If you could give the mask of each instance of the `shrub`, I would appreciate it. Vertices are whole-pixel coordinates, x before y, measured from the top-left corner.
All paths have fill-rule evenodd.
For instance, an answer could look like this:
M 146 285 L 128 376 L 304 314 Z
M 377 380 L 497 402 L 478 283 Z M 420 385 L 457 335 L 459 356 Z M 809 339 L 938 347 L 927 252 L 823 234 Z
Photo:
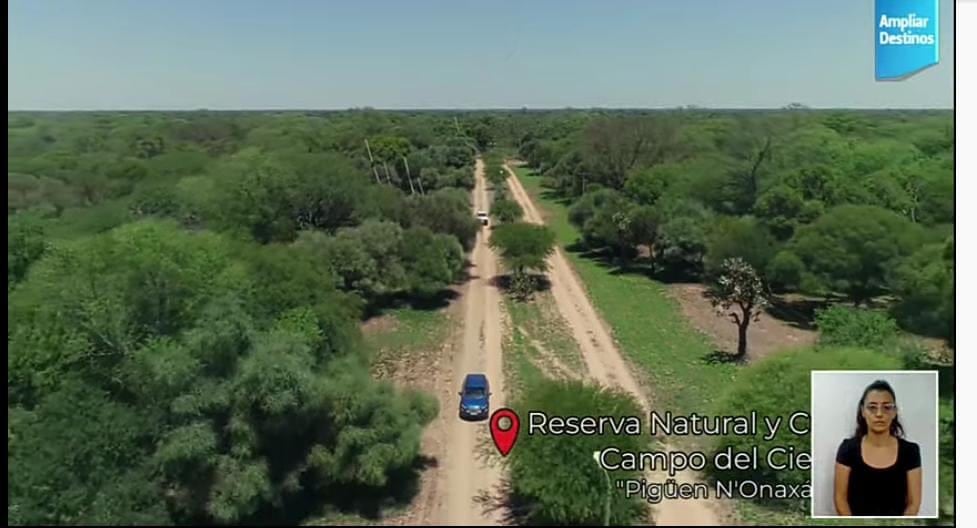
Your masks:
M 835 305 L 828 308 L 817 311 L 815 321 L 820 333 L 819 342 L 826 345 L 854 346 L 877 349 L 883 349 L 889 346 L 897 336 L 898 328 L 894 320 L 882 312 L 864 309 L 851 308 L 845 306 Z
M 718 277 L 726 260 L 732 258 L 741 258 L 753 268 L 761 273 L 765 270 L 772 259 L 775 251 L 775 240 L 764 227 L 755 220 L 749 217 L 739 218 L 723 217 L 711 227 L 706 239 L 706 250 L 703 261 L 707 277 L 713 278 Z
M 804 271 L 803 263 L 797 255 L 787 250 L 784 250 L 777 253 L 768 265 L 766 271 L 768 282 L 771 286 L 779 290 L 795 290 L 801 285 L 801 278 Z
M 500 223 L 509 223 L 514 222 L 520 219 L 522 215 L 522 209 L 516 202 L 508 198 L 504 198 L 494 202 L 492 206 L 492 214 L 497 218 Z
M 572 436 L 528 435 L 528 414 L 524 414 L 517 445 L 507 460 L 510 469 L 512 498 L 516 504 L 526 507 L 515 509 L 526 512 L 524 522 L 535 525 L 602 525 L 607 499 L 607 482 L 603 471 L 593 459 L 593 453 L 612 445 L 624 451 L 647 451 L 647 436 L 577 435 Z M 553 416 L 641 416 L 639 405 L 628 395 L 575 381 L 556 381 L 546 380 L 529 387 L 513 407 L 521 412 L 528 410 L 541 411 Z M 611 525 L 626 525 L 638 520 L 643 511 L 642 503 L 633 498 L 629 499 L 616 488 L 611 487 Z M 608 471 L 612 480 L 638 477 L 635 472 Z

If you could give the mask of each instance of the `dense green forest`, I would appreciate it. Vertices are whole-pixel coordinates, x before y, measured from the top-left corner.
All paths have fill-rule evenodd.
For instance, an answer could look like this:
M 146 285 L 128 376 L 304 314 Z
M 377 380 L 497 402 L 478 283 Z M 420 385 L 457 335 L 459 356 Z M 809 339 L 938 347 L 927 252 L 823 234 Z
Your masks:
M 785 416 L 810 406 L 810 371 L 820 369 L 882 370 L 922 369 L 939 371 L 940 522 L 954 517 L 954 407 L 954 143 L 952 113 L 935 111 L 812 111 L 797 107 L 778 111 L 709 111 L 553 113 L 521 125 L 523 133 L 503 137 L 500 148 L 530 166 L 520 176 L 538 186 L 536 198 L 545 204 L 567 250 L 630 358 L 655 377 L 650 390 L 659 401 L 676 393 L 674 385 L 697 387 L 682 390 L 684 410 L 726 416 L 750 413 Z M 700 357 L 694 339 L 682 339 L 681 325 L 656 309 L 680 310 L 657 285 L 672 282 L 702 282 L 709 297 L 718 291 L 724 312 L 745 297 L 785 324 L 818 331 L 814 346 L 800 348 L 786 341 L 775 354 L 751 360 L 716 352 Z M 736 518 L 748 524 L 806 524 L 809 500 L 736 500 Z M 810 479 L 808 471 L 772 472 L 755 469 L 735 474 L 708 466 L 705 479 L 748 478 L 757 482 L 800 484 Z M 765 450 L 777 444 L 761 437 L 716 437 L 703 444 L 714 454 L 731 448 Z M 573 504 L 587 504 L 590 494 L 568 488 L 537 488 L 533 498 L 542 508 L 576 493 Z M 554 453 L 534 465 L 538 471 L 570 471 L 577 466 Z M 578 405 L 573 415 L 600 413 L 599 406 Z M 577 522 L 594 521 L 594 512 L 575 512 Z M 635 332 L 652 321 L 666 331 Z M 809 450 L 809 438 L 798 438 L 795 448 Z M 920 342 L 912 333 L 935 338 Z
M 615 115 L 565 113 L 539 118 L 515 138 L 506 138 L 521 158 L 545 177 L 549 187 L 571 205 L 570 220 L 581 230 L 584 248 L 618 265 L 645 269 L 658 280 L 708 280 L 715 277 L 725 259 L 738 256 L 754 267 L 773 293 L 800 293 L 886 309 L 909 332 L 953 340 L 953 295 L 954 141 L 952 113 L 936 111 L 813 111 L 796 108 L 777 111 L 732 112 L 693 110 Z
M 8 113 L 8 523 L 296 523 L 329 508 L 366 513 L 409 495 L 417 480 L 421 431 L 439 412 L 434 396 L 402 390 L 369 376 L 370 357 L 356 324 L 393 307 L 440 307 L 464 275 L 466 254 L 479 228 L 469 203 L 475 154 L 492 151 L 517 157 L 544 176 L 549 193 L 570 207 L 569 218 L 582 234 L 577 249 L 595 259 L 663 281 L 712 281 L 732 256 L 751 265 L 775 304 L 796 295 L 860 309 L 819 313 L 823 343 L 888 350 L 891 319 L 906 331 L 953 342 L 954 125 L 951 112 L 813 111 L 797 108 L 782 111 L 634 111 L 328 112 Z M 494 241 L 514 273 L 541 267 L 553 234 L 512 223 Z M 519 207 L 501 192 L 492 214 L 505 224 L 519 217 Z M 514 468 L 531 485 L 540 473 L 529 464 Z M 489 178 L 496 179 L 499 158 L 490 156 Z M 724 404 L 735 410 L 753 404 L 732 398 Z M 586 503 L 579 514 L 588 520 L 599 511 Z M 952 413 L 942 431 L 952 435 Z
M 478 229 L 468 199 L 478 135 L 474 123 L 436 114 L 410 115 L 364 111 L 325 115 L 254 113 L 120 113 L 8 114 L 8 523 L 190 523 L 297 522 L 327 503 L 336 508 L 365 510 L 406 493 L 414 479 L 422 427 L 437 414 L 437 402 L 429 395 L 402 392 L 371 378 L 356 322 L 395 305 L 437 306 L 464 269 L 464 254 Z

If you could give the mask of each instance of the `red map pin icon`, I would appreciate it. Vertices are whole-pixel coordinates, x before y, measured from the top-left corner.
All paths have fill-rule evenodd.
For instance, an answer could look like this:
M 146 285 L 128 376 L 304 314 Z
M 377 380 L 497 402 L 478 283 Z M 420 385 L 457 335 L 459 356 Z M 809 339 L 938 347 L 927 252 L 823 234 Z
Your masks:
M 495 411 L 490 418 L 490 428 L 492 439 L 500 453 L 504 456 L 508 455 L 517 440 L 519 427 L 519 419 L 517 415 L 513 410 L 506 408 L 502 408 Z M 509 422 L 507 428 L 503 429 L 501 425 L 502 420 L 507 418 Z

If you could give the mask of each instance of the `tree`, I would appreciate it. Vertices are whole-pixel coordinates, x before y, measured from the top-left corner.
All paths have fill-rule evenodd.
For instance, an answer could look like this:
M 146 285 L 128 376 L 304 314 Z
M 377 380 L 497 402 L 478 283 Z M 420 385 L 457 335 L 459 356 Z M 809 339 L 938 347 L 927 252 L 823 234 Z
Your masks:
M 772 119 L 742 117 L 737 120 L 736 126 L 727 131 L 728 135 L 724 140 L 724 147 L 733 159 L 727 172 L 724 188 L 727 198 L 726 211 L 740 214 L 750 210 L 756 201 L 761 181 L 770 170 L 771 162 L 779 145 L 781 130 L 778 122 Z
M 800 192 L 790 186 L 781 184 L 761 193 L 754 207 L 754 212 L 769 228 L 772 233 L 780 240 L 788 240 L 792 235 L 801 218 L 804 205 L 804 199 Z
M 838 205 L 844 200 L 840 190 L 842 178 L 834 167 L 816 164 L 815 165 L 805 166 L 789 171 L 782 182 L 787 186 L 798 191 L 804 200 L 817 200 L 830 205 Z M 776 189 L 778 193 L 785 192 L 781 189 Z M 773 204 L 764 204 L 765 209 Z
M 645 167 L 640 170 L 630 172 L 624 186 L 625 193 L 641 205 L 653 205 L 663 195 L 673 176 L 678 176 L 669 169 L 675 166 L 665 165 L 660 165 L 653 167 Z
M 767 128 L 766 134 L 779 142 L 781 146 L 776 153 L 778 165 L 782 167 L 807 167 L 820 165 L 834 168 L 840 172 L 844 178 L 852 172 L 852 153 L 851 142 L 834 130 L 827 127 L 814 124 L 810 124 L 796 129 L 781 138 L 776 131 L 760 123 L 761 127 Z
M 296 220 L 292 215 L 292 204 L 290 200 L 294 192 L 291 183 L 295 181 L 294 170 L 280 161 L 254 150 L 246 150 L 240 152 L 216 170 L 217 192 L 211 197 L 212 205 L 207 208 L 219 215 L 218 223 L 227 230 L 243 230 L 262 243 L 291 240 L 296 230 Z
M 917 333 L 941 337 L 952 341 L 955 327 L 954 316 L 954 266 L 952 250 L 952 240 L 942 244 L 929 244 L 920 248 L 900 263 L 894 271 L 893 291 L 898 298 L 891 312 L 905 328 Z
M 905 187 L 914 191 L 915 203 L 916 207 L 912 218 L 921 223 L 929 225 L 953 223 L 955 214 L 953 165 L 952 156 L 947 156 L 943 158 L 929 158 L 906 168 L 906 178 L 903 183 Z
M 382 136 L 373 138 L 370 142 L 374 155 L 383 167 L 383 173 L 386 177 L 387 182 L 392 184 L 391 174 L 397 175 L 398 165 L 411 151 L 411 147 L 410 143 L 406 138 L 391 136 Z M 408 182 L 412 195 L 415 191 L 413 182 L 408 174 Z M 402 182 L 395 182 L 399 187 L 403 188 Z
M 409 294 L 423 299 L 435 295 L 458 279 L 464 269 L 464 258 L 463 249 L 458 241 L 449 235 L 433 233 L 424 227 L 416 227 L 405 230 L 401 241 L 400 258 L 403 259 L 407 275 L 407 287 Z
M 702 273 L 709 226 L 712 222 L 713 215 L 706 209 L 695 201 L 681 200 L 674 202 L 662 204 L 661 211 L 662 220 L 659 230 L 654 258 L 656 265 L 669 275 L 684 278 L 696 278 Z
M 609 505 L 611 525 L 628 525 L 640 522 L 645 511 L 643 503 L 616 491 L 617 480 L 639 478 L 639 472 L 619 470 L 605 472 L 593 459 L 593 452 L 603 450 L 612 444 L 622 451 L 638 452 L 646 448 L 642 438 L 632 435 L 612 435 L 608 430 L 602 435 L 577 435 L 561 437 L 553 435 L 529 435 L 526 427 L 521 427 L 516 447 L 506 461 L 511 479 L 511 498 L 522 507 L 514 508 L 514 525 L 559 525 L 598 526 L 603 524 Z M 554 381 L 543 378 L 527 386 L 513 405 L 513 409 L 531 409 L 559 416 L 576 416 L 599 415 L 620 419 L 642 415 L 637 402 L 628 394 L 577 381 Z M 609 455 L 608 460 L 620 460 L 614 455 Z M 613 489 L 608 489 L 608 477 Z
M 174 188 L 170 186 L 154 185 L 140 189 L 134 193 L 130 207 L 131 214 L 138 218 L 149 216 L 170 217 L 179 217 L 181 212 L 181 203 Z
M 622 189 L 628 171 L 640 163 L 654 165 L 663 162 L 670 153 L 670 149 L 676 142 L 678 126 L 671 116 L 639 117 L 608 117 L 594 120 L 583 130 L 583 140 L 584 152 L 588 165 L 595 170 L 600 183 L 615 189 Z
M 505 186 L 506 181 L 508 177 L 508 172 L 503 168 L 501 164 L 492 162 L 494 163 L 487 163 L 485 168 L 487 180 L 496 188 Z
M 796 290 L 801 286 L 802 276 L 804 273 L 804 264 L 797 255 L 788 250 L 780 250 L 773 258 L 767 266 L 765 274 L 769 285 L 776 290 Z
M 434 399 L 374 381 L 353 339 L 355 326 L 345 298 L 332 287 L 329 271 L 299 247 L 258 246 L 248 241 L 229 241 L 213 233 L 186 233 L 170 222 L 140 221 L 97 236 L 81 238 L 48 250 L 9 298 L 8 400 L 9 518 L 26 523 L 159 524 L 257 523 L 274 518 L 300 519 L 310 508 L 308 496 L 324 497 L 340 507 L 340 488 L 368 498 L 401 492 L 416 463 L 423 426 L 438 413 Z M 372 248 L 380 237 L 366 236 Z
M 357 209 L 369 185 L 369 176 L 357 171 L 349 162 L 334 154 L 294 153 L 276 156 L 269 156 L 253 150 L 245 150 L 236 155 L 217 169 L 217 188 L 210 198 L 211 206 L 205 207 L 219 215 L 219 224 L 230 230 L 245 230 L 261 243 L 292 241 L 300 229 L 319 229 L 334 231 L 341 227 L 355 225 Z
M 70 186 L 61 180 L 45 176 L 35 176 L 27 174 L 8 173 L 8 214 L 32 210 L 48 216 L 55 216 L 60 214 L 65 208 L 81 204 L 81 196 Z
M 718 279 L 709 287 L 708 294 L 713 306 L 720 309 L 720 314 L 727 314 L 738 327 L 738 344 L 735 358 L 741 360 L 745 358 L 747 353 L 747 333 L 750 323 L 758 320 L 763 309 L 768 303 L 765 294 L 765 289 L 762 281 L 752 266 L 740 258 L 731 258 L 724 261 Z
M 331 231 L 357 223 L 356 213 L 366 189 L 374 187 L 369 183 L 369 177 L 354 167 L 345 159 L 334 154 L 307 154 L 303 153 L 283 159 L 293 169 L 295 177 L 290 186 L 288 200 L 290 217 L 294 220 L 297 229 L 320 229 Z
M 410 224 L 410 213 L 407 202 L 401 191 L 390 186 L 378 186 L 374 185 L 366 188 L 356 199 L 356 211 L 353 217 L 361 223 L 370 219 L 390 221 L 404 226 Z
M 755 270 L 766 270 L 768 265 L 775 253 L 775 241 L 768 231 L 754 219 L 749 217 L 725 217 L 716 222 L 708 235 L 704 260 L 705 273 L 707 277 L 717 277 L 721 272 L 727 259 L 734 258 L 741 258 Z
M 56 524 L 157 524 L 166 518 L 165 506 L 159 499 L 159 481 L 153 474 L 150 460 L 142 448 L 143 443 L 152 440 L 153 414 L 138 410 L 115 401 L 105 392 L 71 377 L 62 388 L 43 397 L 37 406 L 29 411 L 21 407 L 8 408 L 8 522 L 15 525 Z
M 341 289 L 354 292 L 370 304 L 381 303 L 386 299 L 405 290 L 407 283 L 407 274 L 400 253 L 403 246 L 403 230 L 399 225 L 388 222 L 370 220 L 359 226 L 339 230 L 333 238 L 318 232 L 303 232 L 296 243 L 323 258 L 323 264 L 339 276 Z
M 485 151 L 493 144 L 492 129 L 485 123 L 478 123 L 469 130 L 470 134 L 474 140 L 475 144 L 479 151 Z
M 554 251 L 556 238 L 554 232 L 544 226 L 519 222 L 498 226 L 493 230 L 490 241 L 490 245 L 499 251 L 503 261 L 512 272 L 511 283 L 511 289 L 518 298 L 526 300 L 535 288 L 535 282 L 528 271 L 544 271 L 546 267 L 546 260 Z
M 569 215 L 570 220 L 581 232 L 585 244 L 592 249 L 610 248 L 617 257 L 627 258 L 634 245 L 631 238 L 629 211 L 635 204 L 620 192 L 606 188 L 590 192 L 583 196 L 570 208 Z
M 830 209 L 813 223 L 800 228 L 790 244 L 790 248 L 802 261 L 806 270 L 813 274 L 825 290 L 847 294 L 854 303 L 859 304 L 887 290 L 889 275 L 901 259 L 910 254 L 913 248 L 918 246 L 921 235 L 919 228 L 907 219 L 894 212 L 875 206 L 844 205 Z
M 568 211 L 568 216 L 571 223 L 579 229 L 583 230 L 589 220 L 596 216 L 605 210 L 610 209 L 614 210 L 628 201 L 621 193 L 612 189 L 603 188 L 589 192 L 575 201 Z
M 628 210 L 628 231 L 627 235 L 632 245 L 644 245 L 653 250 L 658 240 L 661 221 L 661 212 L 656 208 L 649 205 L 639 205 Z
M 516 221 L 521 218 L 523 213 L 522 209 L 517 202 L 507 198 L 497 200 L 492 202 L 492 214 L 497 218 L 500 223 L 510 223 Z
M 816 311 L 815 323 L 819 331 L 819 344 L 843 346 L 854 346 L 885 351 L 890 350 L 898 336 L 898 328 L 895 321 L 883 312 L 835 305 Z
M 8 215 L 8 289 L 23 278 L 31 265 L 43 255 L 47 246 L 44 226 L 41 220 L 32 215 L 22 213 L 17 215 Z
M 460 189 L 446 188 L 431 193 L 409 197 L 407 202 L 408 214 L 408 226 L 425 227 L 436 233 L 442 233 L 454 236 L 464 248 L 469 249 L 473 246 L 475 236 L 479 228 L 479 222 L 473 217 L 468 193 Z

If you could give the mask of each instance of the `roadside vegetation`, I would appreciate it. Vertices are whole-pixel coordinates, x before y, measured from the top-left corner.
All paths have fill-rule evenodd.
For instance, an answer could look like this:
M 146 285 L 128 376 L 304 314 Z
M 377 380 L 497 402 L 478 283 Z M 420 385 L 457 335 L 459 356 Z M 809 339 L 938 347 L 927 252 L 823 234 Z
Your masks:
M 751 265 L 774 294 L 799 293 L 858 305 L 884 306 L 904 330 L 952 341 L 953 118 L 948 112 L 843 112 L 794 109 L 775 112 L 731 112 L 685 111 L 592 115 L 582 124 L 566 114 L 550 114 L 515 140 L 520 157 L 543 178 L 546 188 L 569 206 L 568 217 L 580 233 L 578 248 L 609 265 L 645 274 L 660 281 L 710 281 L 726 258 L 739 257 Z
M 449 287 L 463 276 L 464 256 L 478 228 L 470 209 L 476 121 L 467 117 L 458 125 L 446 116 L 356 112 L 331 113 L 12 113 L 8 115 L 8 521 L 12 524 L 184 524 L 299 523 L 323 513 L 376 517 L 386 508 L 408 503 L 417 483 L 421 431 L 438 414 L 435 398 L 370 376 L 372 352 L 427 339 L 405 335 L 390 343 L 364 341 L 357 327 L 362 320 L 394 310 L 404 322 L 425 320 L 403 314 L 442 307 L 451 296 Z
M 679 112 L 638 115 L 549 115 L 514 141 L 526 166 L 515 170 L 544 213 L 618 342 L 648 384 L 657 409 L 731 414 L 746 409 L 786 415 L 807 406 L 808 393 L 799 388 L 795 401 L 779 392 L 783 386 L 807 386 L 811 368 L 939 368 L 941 377 L 941 516 L 951 516 L 953 467 L 953 240 L 953 121 L 946 112 L 822 112 L 795 110 L 779 112 Z M 693 329 L 666 291 L 671 282 L 703 282 L 726 318 L 739 303 L 723 301 L 724 267 L 736 260 L 754 272 L 760 285 L 749 298 L 771 305 L 759 315 L 820 330 L 819 344 L 801 349 L 785 343 L 783 352 L 753 362 L 747 348 L 744 362 L 730 363 L 732 350 L 716 350 L 707 337 Z M 737 501 L 736 515 L 743 520 L 798 524 L 806 514 L 806 505 Z M 803 475 L 749 475 L 759 481 L 798 480 Z M 945 348 L 935 351 L 912 333 L 942 340 Z
M 637 368 L 637 374 L 648 381 L 656 409 L 684 413 L 694 412 L 729 415 L 746 409 L 786 416 L 798 409 L 808 408 L 810 373 L 811 369 L 937 369 L 940 373 L 940 518 L 952 518 L 954 462 L 954 367 L 933 359 L 915 337 L 905 334 L 885 310 L 856 308 L 842 304 L 819 311 L 814 325 L 820 330 L 818 346 L 797 349 L 785 344 L 783 353 L 742 367 L 719 359 L 707 338 L 684 320 L 675 300 L 669 296 L 665 285 L 640 273 L 622 273 L 581 251 L 568 251 L 568 255 L 601 315 L 609 323 L 622 350 Z M 738 500 L 734 511 L 738 520 L 749 523 L 841 525 L 842 521 L 807 519 L 808 506 L 778 502 Z M 579 239 L 575 228 L 569 223 L 566 204 L 544 187 L 542 179 L 525 168 L 515 170 L 529 192 L 543 208 L 548 225 L 554 228 L 561 246 L 575 248 Z M 735 437 L 687 446 L 715 450 L 743 440 Z M 784 387 L 799 385 L 809 388 L 784 393 Z M 873 525 L 897 524 L 902 521 L 873 521 Z M 756 474 L 751 477 L 764 483 L 769 475 Z M 782 478 L 800 478 L 789 473 Z M 799 447 L 810 448 L 804 441 Z
M 8 522 L 12 524 L 301 524 L 316 519 L 374 519 L 409 502 L 419 482 L 421 431 L 439 412 L 433 396 L 393 383 L 386 371 L 443 338 L 433 311 L 449 303 L 479 228 L 470 208 L 475 154 L 483 153 L 492 196 L 492 243 L 501 255 L 512 296 L 505 299 L 514 326 L 507 344 L 506 373 L 515 377 L 514 406 L 575 415 L 637 414 L 634 401 L 574 380 L 579 352 L 553 320 L 540 272 L 555 244 L 562 247 L 658 410 L 733 413 L 746 409 L 785 414 L 807 405 L 805 390 L 784 398 L 777 384 L 805 387 L 811 368 L 923 368 L 940 370 L 941 516 L 953 516 L 954 211 L 952 114 L 932 111 L 811 111 L 796 107 L 785 111 L 618 111 L 408 112 L 262 112 L 8 113 Z M 628 437 L 524 440 L 511 456 L 510 498 L 519 521 L 534 523 L 603 524 L 605 477 L 590 457 L 593 450 Z M 763 318 L 818 331 L 818 343 L 759 357 L 744 337 L 737 349 L 721 349 L 691 325 L 667 289 L 678 282 L 703 284 L 725 317 Z M 523 224 L 521 211 L 506 191 L 503 161 L 516 156 L 527 164 L 515 170 L 546 216 L 546 227 Z M 801 523 L 803 505 L 737 501 L 740 520 Z M 638 521 L 641 508 L 614 490 L 611 523 Z M 388 333 L 361 335 L 360 324 L 392 316 L 401 326 Z M 920 347 L 921 337 L 944 344 L 941 351 Z M 794 482 L 801 474 L 751 475 Z
M 528 436 L 528 427 L 520 427 L 521 444 L 506 461 L 511 481 L 510 497 L 513 515 L 521 524 L 568 525 L 629 525 L 642 520 L 647 506 L 634 497 L 628 498 L 614 487 L 617 480 L 639 478 L 638 473 L 620 470 L 605 472 L 593 458 L 593 453 L 612 445 L 622 450 L 635 452 L 647 449 L 648 436 L 583 435 L 567 436 Z M 514 408 L 535 410 L 558 416 L 611 416 L 616 418 L 641 415 L 639 406 L 629 395 L 577 381 L 558 381 L 544 378 L 524 392 L 514 404 Z

